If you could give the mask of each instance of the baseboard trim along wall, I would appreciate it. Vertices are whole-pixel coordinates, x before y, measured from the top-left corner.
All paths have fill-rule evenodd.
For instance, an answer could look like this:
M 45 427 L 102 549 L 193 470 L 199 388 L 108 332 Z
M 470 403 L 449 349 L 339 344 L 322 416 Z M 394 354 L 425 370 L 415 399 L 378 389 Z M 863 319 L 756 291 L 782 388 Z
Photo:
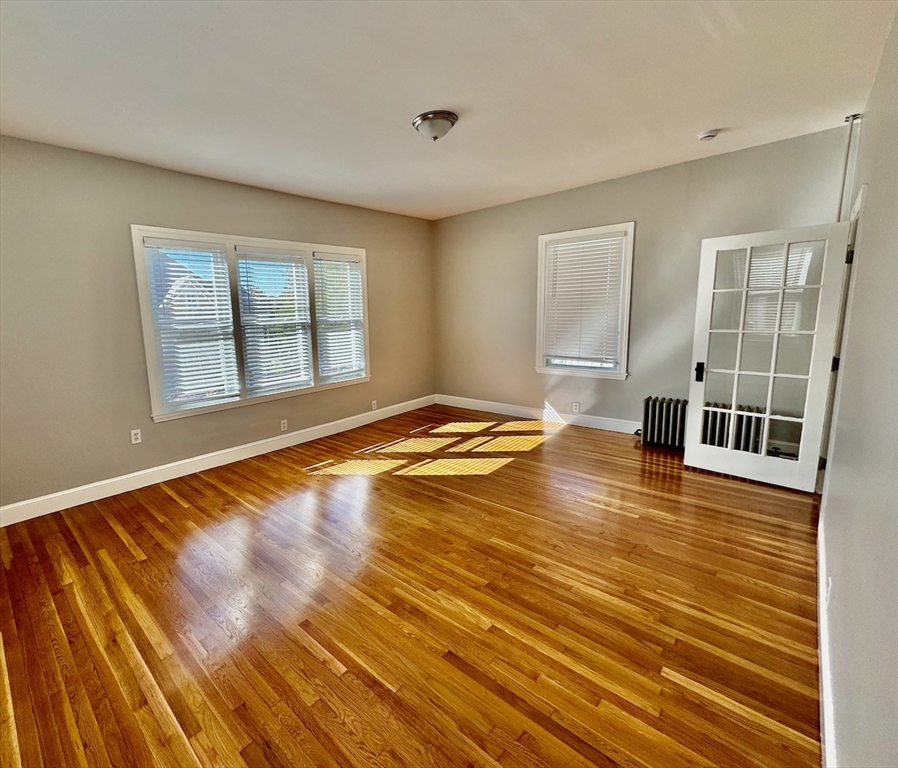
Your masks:
M 151 485 L 285 448 L 346 431 L 436 403 L 434 394 L 383 408 L 281 435 L 186 459 L 38 497 L 0 507 L 0 527 Z
M 823 768 L 833 768 L 837 766 L 835 735 L 835 719 L 830 660 L 830 642 L 828 626 L 828 581 L 826 561 L 825 530 L 821 520 L 818 526 L 817 552 L 818 620 L 818 659 L 820 702 L 820 725 Z
M 282 435 L 178 461 L 7 505 L 0 507 L 0 528 L 5 526 L 151 485 L 346 431 L 436 403 L 473 410 L 487 411 L 526 418 L 556 420 L 575 425 L 618 432 L 631 433 L 642 426 L 637 422 L 576 414 L 560 414 L 553 410 L 507 404 L 453 396 L 431 395 Z
M 514 405 L 461 397 L 442 395 L 437 395 L 436 403 L 461 408 L 499 413 L 505 415 L 522 417 L 523 418 L 561 421 L 568 424 L 603 430 L 631 434 L 641 428 L 641 422 L 577 414 L 563 414 L 559 413 L 547 404 L 543 408 Z

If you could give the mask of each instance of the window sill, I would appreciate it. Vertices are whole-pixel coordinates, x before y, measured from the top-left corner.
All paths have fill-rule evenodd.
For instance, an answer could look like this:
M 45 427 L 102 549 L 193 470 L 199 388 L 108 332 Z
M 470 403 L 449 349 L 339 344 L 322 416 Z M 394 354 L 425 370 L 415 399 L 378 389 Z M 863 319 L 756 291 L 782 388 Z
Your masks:
M 629 373 L 618 373 L 591 371 L 578 371 L 562 368 L 556 368 L 536 367 L 535 369 L 538 373 L 562 376 L 570 376 L 592 378 L 600 378 L 614 380 L 627 380 Z
M 262 396 L 248 398 L 235 401 L 219 403 L 211 405 L 169 412 L 152 413 L 153 422 L 159 423 L 206 413 L 209 413 L 257 404 L 291 397 L 295 397 L 362 383 L 369 382 L 371 377 L 367 376 L 334 383 Z

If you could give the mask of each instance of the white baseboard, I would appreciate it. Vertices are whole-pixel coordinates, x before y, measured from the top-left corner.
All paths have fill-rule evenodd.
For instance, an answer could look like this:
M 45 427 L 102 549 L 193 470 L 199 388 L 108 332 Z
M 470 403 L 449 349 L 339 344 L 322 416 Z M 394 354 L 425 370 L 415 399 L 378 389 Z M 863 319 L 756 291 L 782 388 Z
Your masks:
M 538 407 L 523 406 L 445 395 L 436 395 L 436 402 L 439 404 L 468 409 L 491 412 L 531 419 L 559 420 L 568 424 L 630 434 L 641 428 L 641 422 L 577 414 L 561 414 L 556 411 Z
M 186 459 L 38 497 L 21 501 L 0 507 L 0 527 L 169 480 L 342 432 L 403 413 L 437 403 L 466 409 L 486 411 L 532 419 L 560 420 L 570 424 L 625 433 L 633 433 L 642 425 L 638 422 L 576 414 L 559 414 L 555 411 L 547 412 L 540 408 L 521 406 L 453 396 L 430 395 L 424 397 L 286 434 Z
M 406 412 L 434 404 L 437 397 L 430 395 L 328 423 L 186 459 L 11 504 L 0 507 L 0 528 L 36 517 L 197 472 L 346 431 Z
M 830 642 L 828 626 L 827 577 L 824 519 L 822 514 L 818 527 L 817 550 L 818 616 L 818 646 L 820 705 L 820 722 L 822 753 L 822 764 L 824 768 L 832 768 L 836 767 L 835 719 L 830 660 Z

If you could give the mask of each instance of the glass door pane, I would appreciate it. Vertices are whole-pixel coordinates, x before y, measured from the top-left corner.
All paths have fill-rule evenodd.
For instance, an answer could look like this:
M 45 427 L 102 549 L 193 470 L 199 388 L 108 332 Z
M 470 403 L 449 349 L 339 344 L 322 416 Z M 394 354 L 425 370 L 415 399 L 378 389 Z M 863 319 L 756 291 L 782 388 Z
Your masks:
M 717 252 L 714 285 L 714 290 L 727 289 L 744 289 L 747 260 L 747 250 L 743 248 L 734 250 L 722 250 Z
M 770 372 L 773 348 L 775 338 L 774 334 L 747 334 L 742 335 L 742 345 L 740 359 L 740 370 L 766 373 Z
M 711 328 L 717 330 L 739 330 L 742 310 L 743 291 L 725 291 L 714 293 L 711 316 Z
M 796 334 L 780 333 L 778 339 L 778 346 L 775 369 L 775 373 L 800 375 L 805 376 L 809 375 L 814 338 L 813 334 Z
M 825 240 L 805 243 L 791 243 L 789 248 L 785 282 L 786 286 L 816 286 L 821 285 L 825 250 Z
M 739 374 L 736 400 L 736 410 L 758 413 L 765 413 L 767 409 L 768 394 L 770 381 L 770 375 L 761 375 Z
M 749 291 L 747 294 L 745 315 L 743 329 L 747 331 L 774 333 L 777 329 L 777 317 L 779 310 L 781 292 L 766 292 Z
M 714 370 L 736 370 L 736 359 L 739 340 L 739 334 L 730 332 L 712 332 L 710 335 L 707 368 Z
M 767 442 L 767 456 L 794 461 L 798 461 L 803 426 L 801 422 L 771 419 L 769 423 L 769 432 Z
M 805 288 L 794 290 L 788 290 L 784 292 L 782 317 L 780 323 L 780 330 L 786 332 L 793 331 L 814 331 L 816 327 L 817 313 L 820 292 L 819 288 Z
M 778 287 L 783 284 L 785 257 L 785 244 L 780 244 L 751 248 L 751 259 L 748 284 L 749 288 L 768 287 Z
M 771 402 L 771 414 L 778 416 L 785 416 L 800 418 L 804 416 L 807 393 L 808 378 L 790 378 L 776 376 L 774 380 Z

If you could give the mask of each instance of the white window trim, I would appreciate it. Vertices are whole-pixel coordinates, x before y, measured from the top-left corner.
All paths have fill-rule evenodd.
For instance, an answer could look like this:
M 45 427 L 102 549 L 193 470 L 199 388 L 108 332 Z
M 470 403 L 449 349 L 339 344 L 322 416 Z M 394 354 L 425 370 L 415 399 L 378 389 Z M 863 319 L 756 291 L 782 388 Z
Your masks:
M 624 380 L 629 376 L 628 367 L 628 357 L 633 247 L 635 222 L 620 223 L 563 232 L 540 235 L 538 239 L 538 298 L 536 363 L 535 370 L 540 373 L 553 375 Z M 622 269 L 621 315 L 620 344 L 620 371 L 611 373 L 596 371 L 575 371 L 568 369 L 545 366 L 544 342 L 545 326 L 545 271 L 547 250 L 550 244 L 586 237 L 606 235 L 615 232 L 626 232 Z
M 154 422 L 161 422 L 319 392 L 368 382 L 371 378 L 368 301 L 365 249 L 324 244 L 277 240 L 131 224 L 131 229 L 144 345 L 152 408 L 151 413 Z M 226 246 L 232 301 L 237 290 L 235 275 L 237 253 L 242 249 L 256 249 L 260 257 L 266 254 L 292 256 L 305 259 L 309 270 L 310 292 L 314 292 L 312 258 L 335 258 L 358 261 L 361 267 L 364 327 L 365 375 L 354 379 L 261 396 L 242 396 L 239 400 L 173 411 L 167 410 L 161 398 L 155 339 L 145 255 L 144 238 L 180 241 L 186 243 L 218 244 Z M 318 381 L 317 360 L 317 334 L 312 307 L 313 378 Z M 233 317 L 235 342 L 238 347 L 242 344 L 239 313 Z M 238 349 L 238 360 L 242 360 L 242 354 Z

